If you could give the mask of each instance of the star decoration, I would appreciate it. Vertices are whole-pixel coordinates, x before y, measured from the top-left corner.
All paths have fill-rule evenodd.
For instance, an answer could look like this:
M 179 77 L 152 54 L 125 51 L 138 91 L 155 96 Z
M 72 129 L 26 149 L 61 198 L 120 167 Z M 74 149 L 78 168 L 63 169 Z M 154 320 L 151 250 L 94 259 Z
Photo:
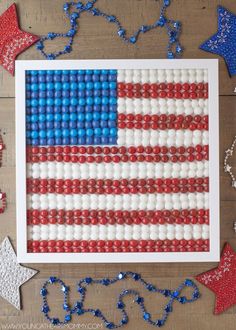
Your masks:
M 226 155 L 228 156 L 232 156 L 233 152 L 231 149 L 227 149 L 225 152 Z
M 230 171 L 232 167 L 231 166 L 227 164 L 224 168 L 225 173 L 226 172 L 230 172 Z
M 236 254 L 230 245 L 227 242 L 222 253 L 220 262 L 217 268 L 208 271 L 197 276 L 196 277 L 197 280 L 208 288 L 215 293 L 216 297 L 215 305 L 214 314 L 219 314 L 221 313 L 235 304 L 236 304 Z
M 219 5 L 218 10 L 218 30 L 216 34 L 215 34 L 209 39 L 202 44 L 199 48 L 205 51 L 220 55 L 225 59 L 228 69 L 230 76 L 235 75 L 236 73 L 236 16 L 225 8 Z
M 15 61 L 16 57 L 26 49 L 40 39 L 36 36 L 27 32 L 23 31 L 19 28 L 17 13 L 16 6 L 14 2 L 0 17 L 0 64 L 8 71 L 13 75 L 15 70 Z
M 20 286 L 34 276 L 38 271 L 28 268 L 24 267 L 18 264 L 16 256 L 12 246 L 8 237 L 6 237 L 3 241 L 0 246 L 0 296 L 5 299 L 11 304 L 15 307 L 20 310 L 21 309 L 20 298 Z
M 232 182 L 232 187 L 236 188 L 236 181 L 234 179 Z

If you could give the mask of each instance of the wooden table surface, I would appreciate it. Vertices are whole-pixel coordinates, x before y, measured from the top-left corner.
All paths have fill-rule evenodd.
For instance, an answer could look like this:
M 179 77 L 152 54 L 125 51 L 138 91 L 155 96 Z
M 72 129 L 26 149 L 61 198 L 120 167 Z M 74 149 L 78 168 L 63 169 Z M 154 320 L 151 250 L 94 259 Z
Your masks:
M 176 288 L 181 281 L 187 277 L 192 277 L 217 265 L 213 263 L 201 263 L 141 264 L 121 264 L 57 264 L 53 265 L 45 264 L 29 265 L 39 270 L 38 274 L 21 288 L 23 311 L 18 311 L 4 300 L 0 299 L 0 330 L 6 324 L 10 330 L 17 324 L 25 329 L 49 329 L 49 324 L 45 320 L 40 310 L 41 300 L 39 293 L 40 288 L 45 279 L 52 275 L 58 276 L 64 280 L 67 284 L 72 286 L 71 301 L 74 302 L 77 296 L 75 288 L 76 281 L 80 278 L 89 275 L 96 278 L 113 276 L 120 271 L 130 270 L 141 273 L 145 279 L 161 287 Z M 75 39 L 74 51 L 63 58 L 67 59 L 146 58 L 165 58 L 165 48 L 166 36 L 158 31 L 153 31 L 141 37 L 138 43 L 134 46 L 125 44 L 117 37 L 115 28 L 102 19 L 83 14 L 78 35 Z M 221 248 L 227 240 L 236 250 L 236 236 L 232 228 L 233 222 L 236 218 L 236 190 L 232 189 L 230 179 L 223 171 L 223 163 L 224 151 L 230 144 L 236 132 L 236 97 L 234 91 L 236 84 L 236 78 L 230 79 L 224 62 L 221 58 L 220 63 L 220 172 L 221 194 Z M 15 112 L 14 97 L 15 93 L 14 80 L 9 74 L 0 67 L 0 126 L 6 146 L 3 159 L 3 165 L 0 171 L 0 188 L 7 193 L 8 207 L 6 211 L 0 218 L 0 240 L 9 235 L 15 247 L 16 239 L 15 186 L 15 143 L 14 116 Z M 183 30 L 181 41 L 185 48 L 184 58 L 215 58 L 216 56 L 199 50 L 198 46 L 217 30 L 217 5 L 222 5 L 236 13 L 236 0 L 174 0 L 168 11 L 169 17 L 180 20 L 183 24 Z M 215 298 L 213 293 L 199 284 L 202 296 L 197 302 L 183 306 L 177 303 L 164 328 L 170 330 L 232 330 L 236 328 L 236 306 L 219 316 L 213 316 Z M 63 0 L 16 0 L 20 19 L 20 24 L 23 29 L 39 35 L 43 35 L 50 31 L 62 32 L 67 30 L 68 24 L 62 12 Z M 146 0 L 99 0 L 98 7 L 119 17 L 127 28 L 131 32 L 144 22 L 149 23 L 156 19 L 159 12 L 160 1 Z M 120 315 L 115 309 L 115 302 L 120 286 L 116 286 L 102 290 L 98 286 L 90 289 L 86 306 L 98 307 L 105 311 L 108 318 L 115 321 L 119 319 Z M 130 318 L 126 330 L 140 330 L 153 329 L 142 320 L 137 306 L 132 303 L 132 299 L 127 299 L 127 308 Z M 105 329 L 99 321 L 92 317 L 86 316 L 78 317 L 74 316 L 70 329 Z M 157 317 L 164 300 L 145 293 L 147 304 L 153 316 Z M 62 317 L 63 313 L 61 309 L 62 297 L 56 290 L 52 290 L 50 296 L 52 303 L 52 312 L 56 315 Z M 40 54 L 32 47 L 18 58 L 20 59 L 41 59 Z M 47 46 L 52 50 L 61 49 L 66 41 L 60 40 Z M 0 13 L 6 10 L 13 0 L 0 0 Z M 137 288 L 144 293 L 140 286 L 125 281 L 125 287 Z

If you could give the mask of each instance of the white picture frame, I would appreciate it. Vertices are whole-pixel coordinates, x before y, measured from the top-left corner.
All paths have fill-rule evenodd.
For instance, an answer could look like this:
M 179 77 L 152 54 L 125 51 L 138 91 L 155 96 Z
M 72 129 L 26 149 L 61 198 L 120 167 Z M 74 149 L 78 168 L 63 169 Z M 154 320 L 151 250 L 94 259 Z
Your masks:
M 52 61 L 16 61 L 16 78 L 15 82 L 16 98 L 16 212 L 17 234 L 17 258 L 19 262 L 30 263 L 118 263 L 175 262 L 219 262 L 220 252 L 219 209 L 219 127 L 218 78 L 218 60 L 211 59 L 171 60 L 156 60 L 74 60 Z M 209 202 L 210 206 L 210 248 L 209 252 L 172 252 L 118 253 L 27 253 L 27 246 L 26 198 L 26 159 L 25 136 L 25 74 L 26 70 L 67 70 L 70 69 L 207 69 L 209 82 L 209 148 L 210 198 Z

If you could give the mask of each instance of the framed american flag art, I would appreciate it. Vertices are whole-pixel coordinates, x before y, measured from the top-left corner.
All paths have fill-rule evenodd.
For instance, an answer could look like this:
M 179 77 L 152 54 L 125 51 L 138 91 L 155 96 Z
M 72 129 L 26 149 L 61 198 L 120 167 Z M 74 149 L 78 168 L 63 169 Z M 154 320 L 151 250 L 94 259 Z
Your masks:
M 18 61 L 16 68 L 16 178 L 17 200 L 17 253 L 20 262 L 64 262 L 88 263 L 93 262 L 183 262 L 219 261 L 219 183 L 218 60 L 99 60 L 79 61 Z

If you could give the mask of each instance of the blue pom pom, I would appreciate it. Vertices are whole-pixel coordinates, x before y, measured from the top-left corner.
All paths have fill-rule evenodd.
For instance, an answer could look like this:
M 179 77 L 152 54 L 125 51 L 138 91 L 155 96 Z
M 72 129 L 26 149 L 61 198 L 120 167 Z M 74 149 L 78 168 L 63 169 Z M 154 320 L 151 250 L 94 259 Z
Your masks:
M 78 131 L 78 135 L 79 137 L 83 137 L 87 134 L 86 133 L 85 129 L 79 129 Z
M 93 129 L 90 128 L 86 130 L 86 135 L 90 137 L 92 137 L 94 133 Z

